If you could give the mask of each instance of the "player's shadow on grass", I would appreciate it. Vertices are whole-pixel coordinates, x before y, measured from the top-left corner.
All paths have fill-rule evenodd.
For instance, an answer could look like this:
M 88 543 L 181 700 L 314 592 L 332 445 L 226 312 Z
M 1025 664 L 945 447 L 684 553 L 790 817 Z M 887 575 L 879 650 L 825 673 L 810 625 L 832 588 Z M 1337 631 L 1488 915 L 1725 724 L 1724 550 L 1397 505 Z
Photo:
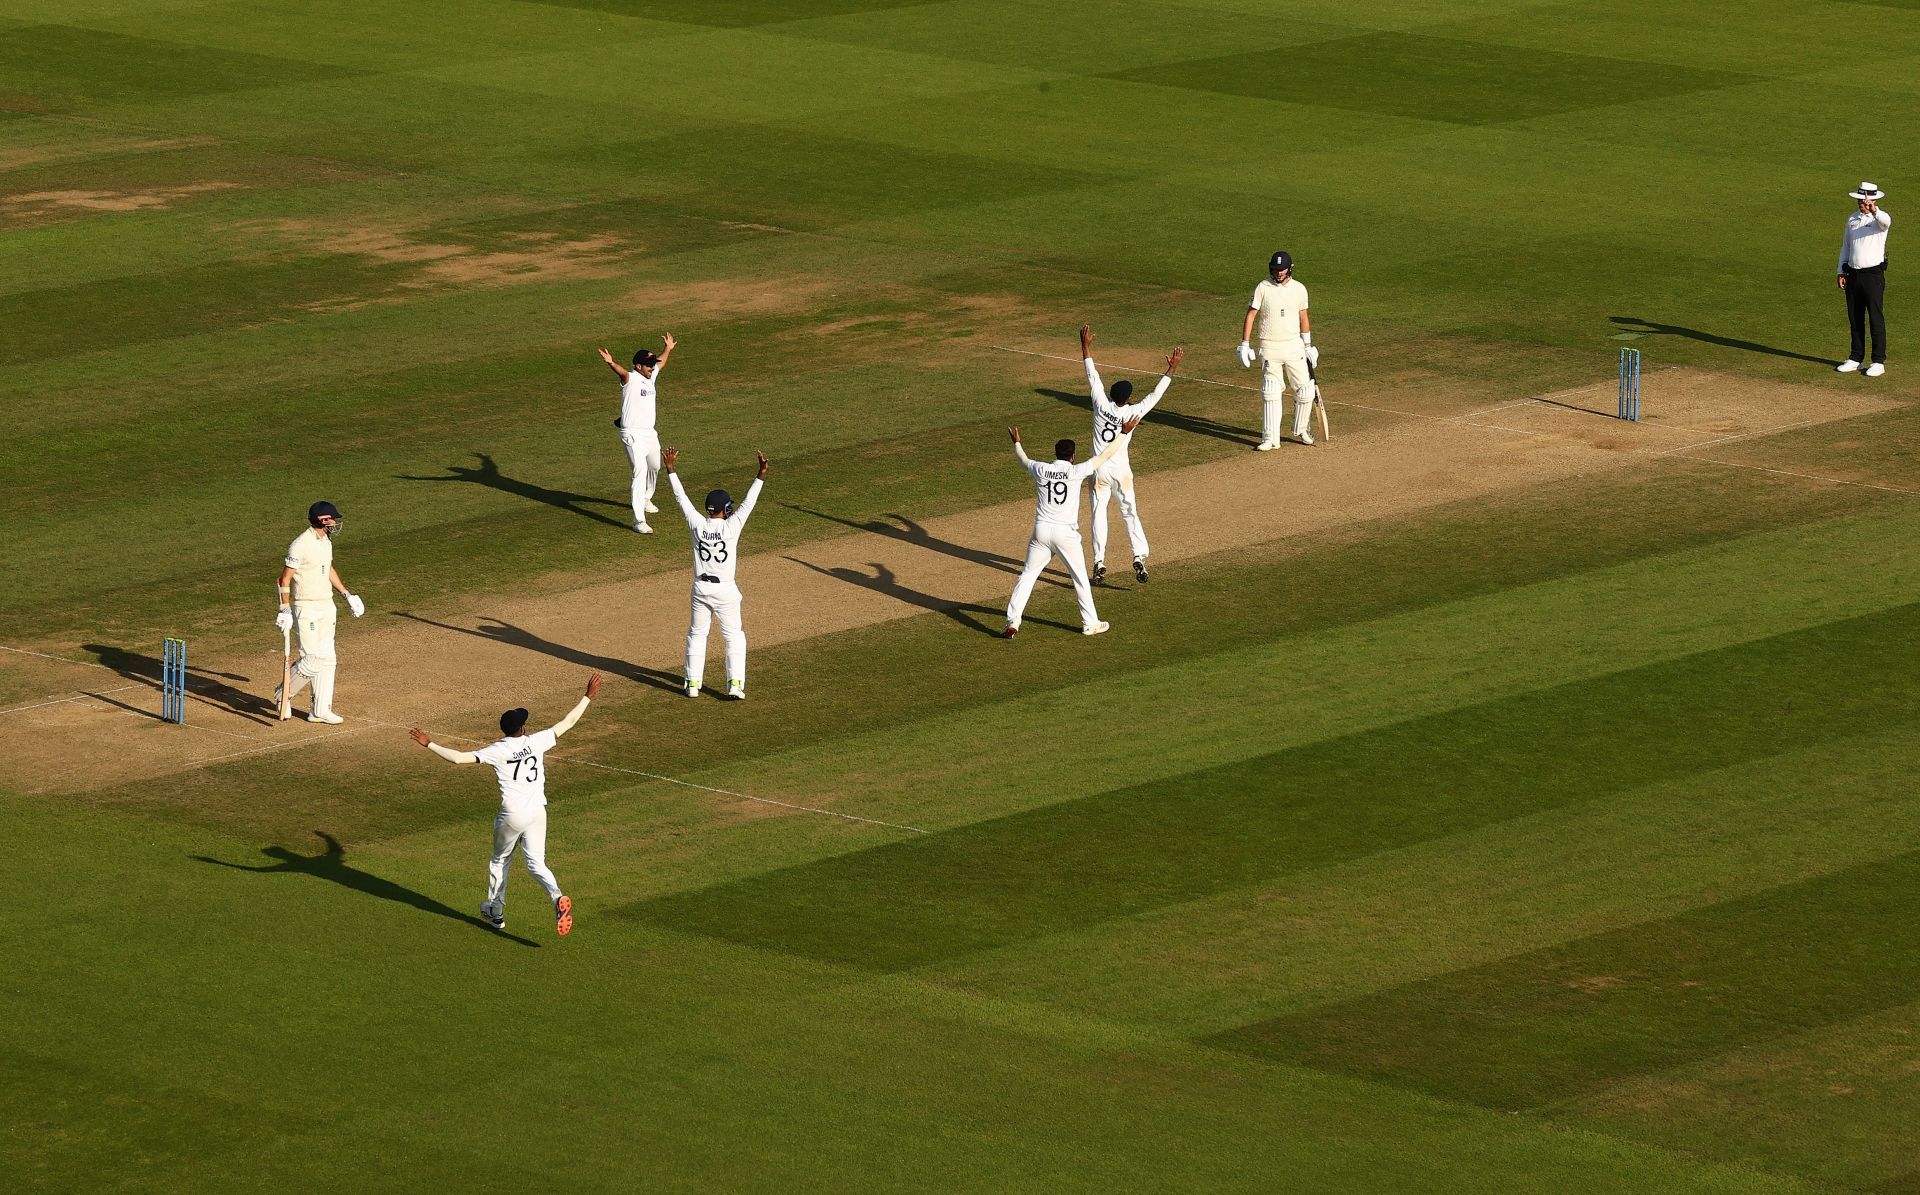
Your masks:
M 538 943 L 494 928 L 478 917 L 465 914 L 431 897 L 345 863 L 345 849 L 332 835 L 320 830 L 315 830 L 325 847 L 316 855 L 302 855 L 282 846 L 262 847 L 261 854 L 276 862 L 260 866 L 230 862 L 201 855 L 189 856 L 197 861 L 242 871 L 265 874 L 305 874 L 369 895 L 482 928 L 522 945 L 538 948 Z
M 1836 359 L 1815 356 L 1745 340 L 1723 336 L 1697 329 L 1647 320 L 1637 317 L 1617 315 L 1610 317 L 1611 322 L 1629 331 L 1650 335 L 1678 336 L 1722 347 L 1836 367 L 1841 362 Z
M 677 693 L 681 690 L 680 674 L 650 668 L 612 657 L 598 655 L 549 640 L 523 628 L 495 618 L 485 618 L 477 628 L 445 623 L 404 611 L 392 611 L 396 616 L 439 628 L 537 652 L 569 663 Z
M 187 694 L 208 704 L 219 706 L 253 722 L 270 725 L 277 719 L 277 710 L 269 699 L 234 687 L 228 681 L 249 681 L 249 677 L 238 674 L 195 669 L 189 664 L 186 677 Z M 86 644 L 82 649 L 95 655 L 97 661 L 125 678 L 142 683 L 155 690 L 161 689 L 163 664 L 157 657 L 108 645 Z M 99 693 L 88 693 L 91 697 L 111 705 L 159 720 L 160 714 Z
M 1260 438 L 1258 433 L 1198 415 L 1169 410 L 1164 406 L 1156 406 L 1143 421 L 1149 425 L 1162 425 L 1181 431 L 1210 437 L 1241 445 L 1258 445 Z M 1086 394 L 1041 387 L 1034 390 L 1036 394 L 1073 406 L 1091 415 L 1092 406 L 1090 397 Z
M 934 536 L 920 523 L 899 513 L 888 513 L 883 520 L 858 521 L 789 503 L 781 503 L 789 509 L 850 528 L 898 540 L 905 543 L 1017 576 L 1024 564 L 1021 559 L 982 549 L 972 548 Z
M 909 604 L 945 615 L 962 625 L 985 634 L 997 636 L 1005 624 L 1004 611 L 974 603 L 965 603 L 937 597 L 901 584 L 891 569 L 877 562 L 867 565 L 874 571 L 871 576 L 850 568 L 824 567 L 789 556 L 788 560 L 817 573 L 888 596 Z M 1029 616 L 1024 621 L 1078 632 L 1078 627 Z M 974 615 L 985 615 L 989 621 L 983 621 Z
M 631 521 L 611 517 L 586 508 L 589 504 L 627 510 L 627 503 L 542 486 L 502 474 L 491 455 L 477 451 L 471 454 L 479 460 L 478 467 L 448 465 L 448 476 L 431 477 L 413 475 L 395 475 L 397 479 L 430 482 L 467 482 L 551 506 L 611 526 L 630 531 Z

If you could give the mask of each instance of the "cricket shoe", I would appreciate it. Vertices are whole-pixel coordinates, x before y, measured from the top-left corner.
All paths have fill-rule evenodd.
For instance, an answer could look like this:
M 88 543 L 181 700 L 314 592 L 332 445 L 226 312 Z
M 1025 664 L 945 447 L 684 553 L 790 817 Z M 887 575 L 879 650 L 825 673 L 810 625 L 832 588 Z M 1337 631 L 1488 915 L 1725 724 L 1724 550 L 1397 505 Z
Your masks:
M 638 521 L 633 524 L 633 530 L 637 533 L 645 535 L 649 535 L 654 532 L 650 525 L 643 521 Z
M 655 514 L 660 512 L 658 507 L 653 502 L 649 501 L 644 504 L 644 513 L 649 514 Z
M 1144 557 L 1136 557 L 1133 562 L 1133 570 L 1137 583 L 1146 584 L 1149 580 L 1149 573 Z
M 569 934 L 573 926 L 572 905 L 570 897 L 562 895 L 555 901 L 556 923 L 556 933 L 560 936 L 565 936 Z
M 1869 365 L 1864 371 L 1864 376 L 1871 377 L 1877 377 L 1882 376 L 1885 372 L 1885 364 L 1876 362 Z
M 733 680 L 729 682 L 727 696 L 728 700 L 742 701 L 746 698 L 743 681 Z
M 1276 443 L 1268 441 L 1262 441 L 1256 447 L 1255 451 L 1266 452 L 1275 450 L 1280 446 Z
M 684 695 L 688 698 L 697 698 L 699 695 L 700 684 L 696 681 L 687 681 L 683 687 Z
M 1836 372 L 1843 373 L 1847 373 L 1854 372 L 1860 369 L 1861 363 L 1856 360 L 1849 359 L 1836 366 Z
M 1008 625 L 1002 631 L 998 633 L 998 637 L 1008 641 L 1014 638 L 1017 633 L 1018 627 L 1013 625 Z
M 497 930 L 505 930 L 504 911 L 484 902 L 479 911 L 482 918 L 493 928 Z
M 1312 446 L 1316 443 L 1310 432 L 1301 432 L 1297 438 L 1299 443 L 1306 446 Z
M 1110 629 L 1110 624 L 1105 621 L 1100 621 L 1085 627 L 1082 632 L 1084 636 L 1093 636 L 1105 633 Z
M 309 716 L 308 721 L 312 723 L 329 724 L 340 724 L 345 721 L 342 717 L 331 711 L 314 710 Z
M 1107 571 L 1106 567 L 1103 561 L 1096 561 L 1093 568 L 1091 580 L 1093 584 L 1098 585 L 1104 583 Z

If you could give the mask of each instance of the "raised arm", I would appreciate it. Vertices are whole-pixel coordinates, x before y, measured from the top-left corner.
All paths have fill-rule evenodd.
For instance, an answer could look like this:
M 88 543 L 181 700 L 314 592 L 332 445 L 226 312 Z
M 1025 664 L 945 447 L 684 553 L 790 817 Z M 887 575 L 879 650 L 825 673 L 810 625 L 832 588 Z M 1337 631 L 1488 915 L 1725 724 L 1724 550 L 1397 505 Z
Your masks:
M 1008 428 L 1016 456 L 1022 467 L 1031 474 L 1035 473 L 1037 466 L 1025 452 L 1017 427 Z
M 590 675 L 584 695 L 564 718 L 550 729 L 556 738 L 565 734 L 575 725 L 586 710 L 591 701 L 598 693 L 602 679 L 597 672 Z
M 736 507 L 729 519 L 736 527 L 743 526 L 756 504 L 769 469 L 769 463 L 763 452 L 756 450 L 757 466 L 755 478 L 748 488 L 746 495 Z
M 1167 358 L 1167 368 L 1146 399 L 1139 403 L 1130 405 L 1126 410 L 1127 414 L 1143 419 L 1160 401 L 1169 387 L 1174 374 L 1184 355 L 1184 347 L 1176 347 Z
M 689 499 L 677 474 L 676 468 L 679 451 L 676 447 L 668 447 L 662 454 L 663 467 L 668 474 L 670 487 L 690 529 L 698 529 L 703 516 Z
M 611 354 L 606 348 L 602 347 L 597 350 L 599 356 L 617 376 L 624 385 L 630 370 L 618 364 Z
M 654 377 L 657 379 L 664 368 L 677 343 L 673 335 L 669 333 L 663 336 L 664 346 L 654 367 Z
M 1103 380 L 1092 357 L 1091 348 L 1094 335 L 1089 325 L 1083 324 L 1079 330 L 1079 335 L 1083 361 L 1090 396 L 1097 411 L 1104 403 L 1106 397 Z
M 433 742 L 425 732 L 417 728 L 409 729 L 409 734 L 415 742 L 427 748 L 447 761 L 457 764 L 470 764 L 480 762 L 476 753 L 452 750 Z

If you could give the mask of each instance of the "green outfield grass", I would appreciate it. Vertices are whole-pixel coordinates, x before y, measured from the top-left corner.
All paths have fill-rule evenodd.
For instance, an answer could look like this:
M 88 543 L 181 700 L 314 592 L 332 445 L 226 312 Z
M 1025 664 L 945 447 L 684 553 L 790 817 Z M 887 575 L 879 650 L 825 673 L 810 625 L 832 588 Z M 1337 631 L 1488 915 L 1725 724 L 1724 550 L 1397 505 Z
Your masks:
M 1043 588 L 1015 644 L 977 601 L 755 649 L 751 703 L 677 700 L 630 666 L 519 630 L 530 649 L 609 671 L 608 691 L 554 758 L 551 861 L 579 908 L 563 940 L 522 873 L 502 936 L 477 923 L 493 785 L 377 731 L 140 778 L 58 786 L 0 773 L 10 852 L 0 875 L 0 1163 L 30 1189 L 739 1190 L 1912 1191 L 1920 1100 L 1920 822 L 1909 796 L 1920 755 L 1920 386 L 1897 243 L 1888 376 L 1837 378 L 1846 327 L 1830 270 L 1850 186 L 1874 177 L 1908 237 L 1920 14 L 1911 4 L 1240 0 L 618 0 L 343 3 L 26 0 L 0 21 L 0 645 L 142 676 L 172 633 L 206 659 L 268 647 L 269 579 L 315 497 L 347 512 L 338 562 L 373 611 L 356 635 L 686 567 L 675 514 L 650 541 L 629 532 L 613 380 L 592 353 L 680 338 L 660 406 L 692 487 L 745 485 L 757 447 L 776 465 L 746 542 L 754 553 L 1021 498 L 1004 434 L 1085 435 L 1074 328 L 1091 319 L 1104 356 L 1143 368 L 1185 343 L 1182 380 L 1135 449 L 1150 527 L 1178 468 L 1242 461 L 1260 414 L 1229 349 L 1267 253 L 1288 247 L 1309 287 L 1340 452 L 1359 460 L 1405 428 L 1611 379 L 1619 345 L 1646 353 L 1645 407 L 1661 414 L 1666 367 L 1713 372 L 1730 409 L 1788 392 L 1764 422 L 1786 429 L 1874 386 L 1886 409 L 1507 489 L 1168 564 L 1100 595 L 1116 634 L 1084 641 L 1059 590 Z M 0 652 L 0 748 L 15 710 L 75 693 L 74 668 Z M 143 752 L 176 729 L 106 712 L 68 734 L 77 759 Z M 564 709 L 559 688 L 422 713 L 439 736 L 478 736 L 501 703 Z M 1442 449 L 1380 469 L 1381 487 L 1443 485 L 1450 463 Z M 1223 521 L 1312 497 L 1253 485 L 1210 515 Z

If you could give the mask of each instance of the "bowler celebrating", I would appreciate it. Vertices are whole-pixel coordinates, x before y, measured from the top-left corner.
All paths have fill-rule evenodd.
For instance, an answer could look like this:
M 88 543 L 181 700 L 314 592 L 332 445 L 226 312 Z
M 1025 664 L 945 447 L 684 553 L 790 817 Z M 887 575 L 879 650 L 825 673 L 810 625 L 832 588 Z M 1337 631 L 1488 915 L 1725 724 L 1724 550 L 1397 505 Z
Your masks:
M 516 844 L 520 847 L 527 869 L 553 902 L 557 933 L 565 937 L 573 926 L 572 905 L 544 860 L 547 820 L 546 773 L 545 756 L 562 736 L 576 724 L 600 689 L 600 675 L 591 674 L 583 697 L 558 724 L 529 736 L 523 733 L 530 713 L 522 707 L 503 712 L 499 724 L 504 737 L 477 752 L 455 751 L 439 745 L 417 727 L 408 732 L 416 742 L 455 764 L 486 763 L 495 769 L 502 803 L 494 824 L 494 849 L 488 865 L 488 891 L 480 913 L 495 929 L 504 929 L 505 894 L 510 860 Z
M 1139 583 L 1150 580 L 1146 562 L 1150 547 L 1139 512 L 1129 456 L 1130 438 L 1121 436 L 1120 427 L 1129 419 L 1140 421 L 1160 402 L 1184 353 L 1178 346 L 1167 358 L 1166 371 L 1144 402 L 1129 404 L 1134 389 L 1130 380 L 1117 380 L 1108 394 L 1091 354 L 1093 335 L 1089 325 L 1081 325 L 1080 339 L 1093 413 L 1094 446 L 1097 450 L 1119 439 L 1121 446 L 1118 454 L 1093 474 L 1092 519 L 1093 584 L 1100 584 L 1106 575 L 1105 557 L 1108 529 L 1108 499 L 1110 491 L 1116 493 L 1133 555 L 1133 570 Z
M 764 454 L 757 452 L 757 473 L 738 509 L 725 489 L 715 489 L 706 496 L 704 515 L 692 505 L 677 474 L 678 448 L 667 448 L 663 461 L 676 499 L 692 533 L 694 574 L 685 668 L 685 696 L 697 697 L 702 683 L 710 622 L 719 621 L 723 640 L 729 699 L 744 700 L 747 643 L 741 620 L 741 593 L 735 582 L 740 536 L 760 493 L 770 464 Z
M 1120 435 L 1092 460 L 1081 465 L 1072 462 L 1077 447 L 1071 439 L 1057 440 L 1054 461 L 1044 465 L 1027 457 L 1017 428 L 1008 428 L 1018 460 L 1037 483 L 1037 499 L 1035 523 L 1022 570 L 1009 601 L 1002 638 L 1014 638 L 1036 581 L 1051 558 L 1058 555 L 1072 582 L 1082 620 L 1082 633 L 1090 637 L 1110 630 L 1109 624 L 1098 619 L 1085 567 L 1083 550 L 1077 523 L 1083 480 L 1114 457 L 1140 422 L 1138 415 L 1120 425 Z
M 336 665 L 334 640 L 337 614 L 332 598 L 333 590 L 343 594 L 355 619 L 365 614 L 363 600 L 349 591 L 333 566 L 333 537 L 343 528 L 343 519 L 334 503 L 322 501 L 312 504 L 308 512 L 309 528 L 290 544 L 277 585 L 279 606 L 274 625 L 283 632 L 295 629 L 302 654 L 289 672 L 290 692 L 277 685 L 272 696 L 276 707 L 291 699 L 310 682 L 314 690 L 309 722 L 339 724 L 344 720 L 332 710 Z
M 1243 321 L 1242 340 L 1236 353 L 1243 367 L 1251 367 L 1256 355 L 1253 345 L 1257 338 L 1258 356 L 1262 363 L 1263 433 L 1258 451 L 1271 451 L 1280 445 L 1285 392 L 1291 386 L 1296 404 L 1293 425 L 1293 437 L 1307 446 L 1314 443 L 1309 427 L 1315 393 L 1308 365 L 1310 357 L 1317 365 L 1317 352 L 1312 349 L 1307 289 L 1291 276 L 1293 261 L 1288 251 L 1277 251 L 1269 261 L 1269 279 L 1256 285 Z
M 652 534 L 646 515 L 659 511 L 652 501 L 661 464 L 661 448 L 656 423 L 657 380 L 676 344 L 675 338 L 669 333 L 663 337 L 664 349 L 658 354 L 644 349 L 633 354 L 631 371 L 619 366 L 606 348 L 600 348 L 597 354 L 622 381 L 622 412 L 615 422 L 632 469 L 631 500 L 635 531 L 642 534 Z

